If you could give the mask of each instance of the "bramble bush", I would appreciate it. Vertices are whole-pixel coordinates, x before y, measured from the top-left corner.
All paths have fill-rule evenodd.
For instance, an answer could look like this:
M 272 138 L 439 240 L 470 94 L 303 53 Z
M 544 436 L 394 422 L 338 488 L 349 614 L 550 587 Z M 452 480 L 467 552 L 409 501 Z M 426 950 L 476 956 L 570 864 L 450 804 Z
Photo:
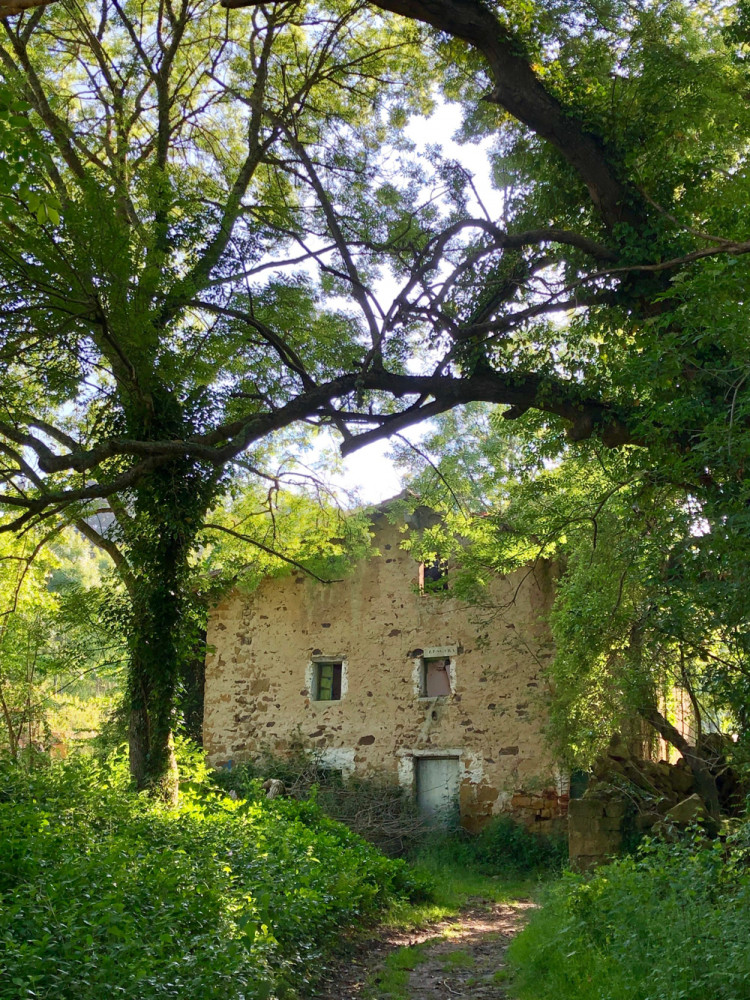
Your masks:
M 515 972 L 515 990 L 521 1000 L 743 1000 L 750 996 L 750 872 L 747 843 L 750 830 L 746 825 L 728 844 L 706 841 L 696 830 L 679 843 L 646 842 L 635 856 L 622 858 L 600 868 L 588 877 L 568 872 L 549 889 L 546 902 L 512 944 L 508 955 Z
M 129 791 L 126 764 L 81 756 L 29 772 L 12 763 L 0 763 L 0 1000 L 100 1000 L 104 997 L 150 1000 L 179 996 L 180 1000 L 258 1000 L 283 996 L 306 983 L 343 929 L 371 918 L 390 899 L 425 890 L 403 862 L 387 858 L 343 826 L 327 818 L 313 802 L 228 799 L 211 785 L 197 757 L 182 765 L 191 774 L 175 810 Z

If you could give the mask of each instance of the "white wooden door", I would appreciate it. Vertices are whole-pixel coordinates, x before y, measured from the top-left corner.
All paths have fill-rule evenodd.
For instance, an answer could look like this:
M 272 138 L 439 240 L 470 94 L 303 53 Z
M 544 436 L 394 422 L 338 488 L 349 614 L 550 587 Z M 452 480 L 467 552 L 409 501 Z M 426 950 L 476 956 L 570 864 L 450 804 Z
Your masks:
M 459 760 L 455 757 L 416 757 L 416 777 L 417 801 L 421 812 L 440 823 L 447 823 L 456 817 L 458 810 L 459 778 Z

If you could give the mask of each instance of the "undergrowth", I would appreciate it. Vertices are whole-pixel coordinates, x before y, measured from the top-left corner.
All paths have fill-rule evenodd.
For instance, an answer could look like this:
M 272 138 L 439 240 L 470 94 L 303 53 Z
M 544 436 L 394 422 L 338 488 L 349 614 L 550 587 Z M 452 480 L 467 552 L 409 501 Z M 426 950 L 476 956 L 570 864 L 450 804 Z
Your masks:
M 426 863 L 436 859 L 453 867 L 469 869 L 485 875 L 503 874 L 507 876 L 559 872 L 567 862 L 567 840 L 565 836 L 538 835 L 529 831 L 509 816 L 499 816 L 494 819 L 477 834 L 470 834 L 462 829 L 429 835 L 411 856 Z
M 191 780 L 183 786 L 180 807 L 171 810 L 129 790 L 126 765 L 79 757 L 29 772 L 7 762 L 0 767 L 0 999 L 100 1000 L 104 997 L 150 1000 L 179 996 L 180 1000 L 256 1000 L 283 996 L 305 984 L 327 950 L 347 926 L 368 921 L 392 899 L 425 892 L 425 884 L 401 861 L 388 859 L 341 824 L 326 817 L 315 803 L 280 799 L 233 800 L 218 792 L 194 759 Z
M 564 838 L 546 840 L 525 830 L 508 817 L 497 817 L 480 835 L 471 835 L 462 830 L 433 833 L 423 839 L 422 843 L 409 853 L 409 860 L 416 872 L 431 883 L 434 887 L 428 897 L 415 903 L 396 900 L 391 904 L 385 918 L 386 924 L 397 929 L 406 930 L 454 917 L 474 898 L 496 903 L 510 903 L 521 898 L 536 897 L 541 887 L 561 871 L 566 855 Z
M 625 857 L 600 868 L 588 877 L 568 872 L 550 887 L 545 905 L 535 913 L 526 929 L 511 944 L 509 956 L 515 972 L 514 993 L 524 1000 L 747 1000 L 750 995 L 750 870 L 742 837 L 748 837 L 748 827 L 729 845 L 704 841 L 696 831 L 679 843 L 646 843 L 635 857 Z
M 257 789 L 259 780 L 275 778 L 284 782 L 286 796 L 298 799 L 314 798 L 326 814 L 343 823 L 390 856 L 402 856 L 413 850 L 430 832 L 429 822 L 419 812 L 413 798 L 397 785 L 382 779 L 354 775 L 344 780 L 340 771 L 329 767 L 313 752 L 301 747 L 285 756 L 266 753 L 255 761 L 248 761 L 215 772 L 214 779 L 220 787 L 245 795 Z

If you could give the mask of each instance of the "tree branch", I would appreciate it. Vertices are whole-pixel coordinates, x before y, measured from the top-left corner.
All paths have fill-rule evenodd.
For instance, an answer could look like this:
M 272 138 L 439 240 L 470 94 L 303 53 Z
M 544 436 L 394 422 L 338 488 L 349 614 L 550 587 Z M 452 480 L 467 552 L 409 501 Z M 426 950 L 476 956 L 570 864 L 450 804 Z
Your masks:
M 256 547 L 262 551 L 278 559 L 291 565 L 320 582 L 326 584 L 342 582 L 341 580 L 327 580 L 319 576 L 297 561 L 258 541 L 252 537 L 218 524 L 209 523 L 203 525 L 203 529 L 209 529 L 219 531 L 246 542 Z
M 73 522 L 78 531 L 82 534 L 97 547 L 108 554 L 116 568 L 118 573 L 130 595 L 133 596 L 135 589 L 135 581 L 129 563 L 119 548 L 109 539 L 95 529 L 82 517 Z
M 637 192 L 618 178 L 599 140 L 581 127 L 569 109 L 565 109 L 545 88 L 522 53 L 522 43 L 501 23 L 489 7 L 476 0 L 371 0 L 375 6 L 428 24 L 470 44 L 485 56 L 496 86 L 487 99 L 502 106 L 512 115 L 554 146 L 574 168 L 586 185 L 594 206 L 609 229 L 623 222 L 634 224 L 639 222 L 628 205 L 640 202 Z

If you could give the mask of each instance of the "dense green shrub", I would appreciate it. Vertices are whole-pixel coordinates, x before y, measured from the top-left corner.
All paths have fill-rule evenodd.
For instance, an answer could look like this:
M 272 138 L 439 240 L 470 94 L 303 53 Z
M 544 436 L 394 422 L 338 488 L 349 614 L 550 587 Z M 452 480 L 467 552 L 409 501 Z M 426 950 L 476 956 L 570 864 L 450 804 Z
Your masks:
M 626 857 L 600 868 L 588 877 L 568 873 L 550 889 L 546 903 L 512 945 L 508 955 L 516 971 L 516 991 L 523 1000 L 746 1000 L 750 995 L 750 875 L 746 859 L 745 837 L 741 834 L 731 849 L 718 842 L 706 842 L 696 832 L 680 843 L 646 843 L 635 857 Z
M 498 871 L 509 870 L 526 871 L 541 870 L 560 870 L 567 861 L 568 853 L 567 839 L 565 835 L 545 835 L 533 833 L 509 817 L 499 817 L 488 824 L 476 838 L 473 848 L 478 863 L 484 866 Z
M 547 871 L 560 871 L 567 860 L 567 839 L 562 835 L 556 836 L 542 835 L 531 832 L 508 816 L 501 816 L 492 820 L 478 835 L 470 834 L 461 829 L 432 835 L 421 844 L 415 855 L 416 859 L 427 860 L 430 856 L 460 867 L 470 868 L 488 875 L 499 874 L 519 875 Z
M 345 926 L 370 918 L 389 898 L 419 889 L 404 862 L 388 859 L 310 802 L 228 799 L 207 783 L 198 760 L 192 760 L 192 777 L 177 809 L 170 810 L 128 790 L 125 768 L 82 758 L 29 773 L 6 763 L 0 770 L 0 999 L 35 997 L 50 1000 L 96 1000 L 119 996 L 132 1000 L 179 997 L 183 1000 L 251 1000 L 284 995 L 289 987 L 302 985 Z

